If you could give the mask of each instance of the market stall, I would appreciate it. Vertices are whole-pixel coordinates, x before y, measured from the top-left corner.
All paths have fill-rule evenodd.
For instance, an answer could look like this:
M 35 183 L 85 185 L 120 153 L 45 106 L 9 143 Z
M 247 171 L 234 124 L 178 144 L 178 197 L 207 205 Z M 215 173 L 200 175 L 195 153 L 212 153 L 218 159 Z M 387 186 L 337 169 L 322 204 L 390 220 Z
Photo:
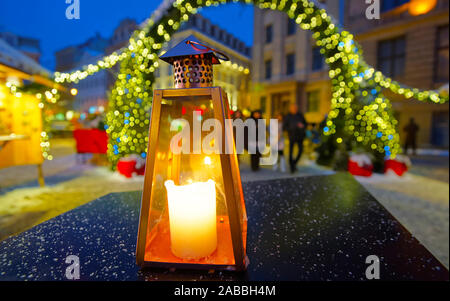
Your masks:
M 30 85 L 49 88 L 49 90 L 58 91 L 61 87 L 48 78 L 50 74 L 36 62 L 13 48 L 0 39 L 0 168 L 5 168 L 20 165 L 37 165 L 37 173 L 40 186 L 44 186 L 44 179 L 42 169 L 42 165 L 47 154 L 46 150 L 48 146 L 47 134 L 44 130 L 43 121 L 43 110 L 44 104 L 42 100 L 46 96 L 41 93 L 35 92 L 26 93 L 20 89 Z

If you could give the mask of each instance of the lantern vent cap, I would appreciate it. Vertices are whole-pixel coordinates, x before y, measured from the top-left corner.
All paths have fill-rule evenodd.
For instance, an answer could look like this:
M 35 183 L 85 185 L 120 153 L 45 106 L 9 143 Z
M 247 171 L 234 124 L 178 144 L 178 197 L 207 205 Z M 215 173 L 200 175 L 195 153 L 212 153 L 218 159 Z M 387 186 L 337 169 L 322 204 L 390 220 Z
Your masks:
M 172 65 L 174 61 L 183 57 L 189 57 L 199 55 L 210 55 L 212 59 L 212 64 L 220 64 L 220 60 L 229 60 L 227 56 L 222 53 L 207 46 L 196 38 L 194 35 L 190 35 L 175 46 L 163 54 L 159 58 L 168 63 Z

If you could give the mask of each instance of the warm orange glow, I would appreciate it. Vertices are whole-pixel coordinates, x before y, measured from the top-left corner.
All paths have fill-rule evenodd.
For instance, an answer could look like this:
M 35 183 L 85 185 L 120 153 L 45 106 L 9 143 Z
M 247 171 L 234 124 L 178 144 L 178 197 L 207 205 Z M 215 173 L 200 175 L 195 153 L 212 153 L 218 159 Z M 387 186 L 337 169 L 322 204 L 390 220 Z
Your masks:
M 410 4 L 409 5 L 409 13 L 414 16 L 425 14 L 432 10 L 436 5 L 437 4 L 437 0 L 411 0 Z
M 170 226 L 171 248 L 173 254 L 179 258 L 188 259 L 197 259 L 209 256 L 217 248 L 217 233 L 216 226 L 217 222 L 216 211 L 216 197 L 215 182 L 211 179 L 206 182 L 196 182 L 191 184 L 178 186 L 171 180 L 164 181 L 167 192 Z

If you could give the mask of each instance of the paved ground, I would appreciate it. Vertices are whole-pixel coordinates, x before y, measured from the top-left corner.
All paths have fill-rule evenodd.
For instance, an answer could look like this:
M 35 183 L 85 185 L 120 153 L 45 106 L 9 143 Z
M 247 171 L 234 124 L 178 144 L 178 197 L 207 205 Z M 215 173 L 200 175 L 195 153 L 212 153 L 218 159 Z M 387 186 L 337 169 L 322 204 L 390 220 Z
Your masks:
M 82 163 L 73 152 L 73 142 L 68 139 L 54 142 L 54 160 L 44 164 L 44 173 L 46 177 L 46 187 L 40 189 L 36 180 L 37 171 L 35 166 L 23 166 L 4 169 L 0 170 L 0 240 L 30 228 L 39 223 L 111 192 L 142 190 L 143 177 L 127 179 L 116 173 L 110 172 L 107 167 L 96 167 L 87 163 Z M 412 158 L 414 165 L 409 173 L 403 177 L 376 175 L 370 178 L 357 178 L 389 211 L 439 259 L 448 267 L 449 263 L 449 178 L 448 157 L 419 156 Z M 247 159 L 244 155 L 241 159 L 241 175 L 243 181 L 250 181 L 297 176 L 307 176 L 333 173 L 306 160 L 302 161 L 298 173 L 294 175 L 274 171 L 270 168 L 263 168 L 255 173 L 250 171 Z
M 359 182 L 384 206 L 423 244 L 445 265 L 449 268 L 449 187 L 448 183 L 417 175 L 410 173 L 403 177 L 375 175 L 370 178 L 364 178 L 356 177 Z
M 422 155 L 420 156 L 413 156 L 411 159 L 412 164 L 413 164 L 410 172 L 414 174 L 423 176 L 437 180 L 443 182 L 449 183 L 449 156 L 440 156 Z

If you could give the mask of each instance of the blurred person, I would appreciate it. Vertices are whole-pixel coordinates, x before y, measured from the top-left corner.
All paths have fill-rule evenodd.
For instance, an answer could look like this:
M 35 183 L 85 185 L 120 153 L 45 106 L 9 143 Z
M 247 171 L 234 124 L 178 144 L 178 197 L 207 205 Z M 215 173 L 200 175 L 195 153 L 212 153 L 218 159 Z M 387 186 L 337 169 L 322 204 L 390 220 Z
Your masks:
M 259 163 L 261 155 L 258 148 L 258 134 L 259 136 L 258 129 L 258 120 L 263 118 L 262 117 L 262 113 L 260 110 L 256 110 L 251 113 L 251 114 L 250 118 L 254 120 L 255 121 L 256 129 L 256 134 L 255 141 L 248 141 L 248 129 L 247 132 L 246 139 L 247 143 L 256 143 L 255 152 L 254 154 L 250 154 L 251 162 L 251 167 L 252 171 L 258 171 L 260 167 Z
M 307 123 L 303 115 L 299 110 L 297 104 L 291 104 L 289 108 L 289 113 L 284 118 L 283 125 L 283 129 L 288 132 L 289 144 L 289 160 L 291 174 L 297 171 L 297 164 L 301 157 L 303 150 L 303 141 L 305 137 L 305 131 Z M 294 159 L 293 151 L 296 144 L 298 148 L 298 152 Z
M 240 120 L 244 121 L 244 117 L 242 113 L 238 108 L 236 111 L 234 111 L 231 117 L 232 121 L 234 121 L 238 119 L 242 119 Z M 236 129 L 237 128 L 233 127 L 233 140 L 234 138 L 235 148 L 236 146 Z M 238 153 L 237 156 L 238 164 L 240 161 L 240 153 Z M 244 147 L 245 149 L 245 146 Z
M 318 127 L 316 123 L 312 123 L 311 126 L 310 131 L 311 139 L 314 145 L 315 144 L 320 144 L 320 133 Z
M 415 123 L 415 120 L 412 116 L 409 123 L 404 127 L 404 131 L 406 132 L 406 138 L 404 148 L 405 155 L 406 154 L 408 153 L 408 149 L 411 147 L 413 151 L 413 155 L 416 155 L 416 144 L 417 134 L 419 130 L 419 126 Z
M 273 165 L 273 169 L 274 171 L 279 170 L 284 173 L 285 171 L 286 173 L 286 163 L 284 155 L 284 148 L 285 142 L 283 128 L 283 117 L 281 113 L 277 113 L 279 114 L 276 114 L 276 118 L 278 121 L 278 134 L 277 138 L 278 154 L 277 162 Z
M 324 119 L 320 122 L 318 126 L 318 130 L 321 132 L 323 132 L 324 129 L 327 125 L 328 118 L 328 114 L 325 114 L 324 117 Z
M 235 110 L 231 116 L 232 119 L 234 120 L 239 119 L 243 119 L 243 115 L 241 111 L 238 108 L 236 111 Z
M 305 140 L 303 144 L 304 151 L 302 152 L 306 155 L 308 159 L 313 160 L 315 159 L 315 151 L 319 142 L 318 135 L 319 137 L 319 135 L 316 129 L 316 123 L 312 123 L 307 125 L 305 133 Z

